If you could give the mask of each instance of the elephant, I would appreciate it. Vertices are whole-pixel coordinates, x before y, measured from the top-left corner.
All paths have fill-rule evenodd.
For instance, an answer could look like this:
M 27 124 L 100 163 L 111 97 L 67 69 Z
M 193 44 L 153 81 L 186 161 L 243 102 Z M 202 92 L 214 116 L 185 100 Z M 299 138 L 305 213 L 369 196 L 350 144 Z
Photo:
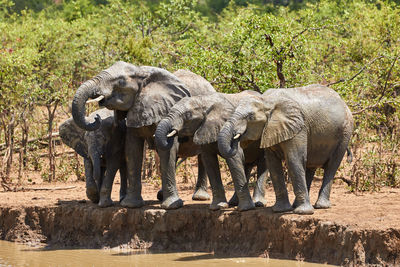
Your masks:
M 220 153 L 226 157 L 233 157 L 237 152 L 238 142 L 249 140 L 261 140 L 260 147 L 264 149 L 267 162 L 276 197 L 276 202 L 272 208 L 274 212 L 284 212 L 294 210 L 293 212 L 299 214 L 312 214 L 315 210 L 310 203 L 309 192 L 312 179 L 317 168 L 323 168 L 324 172 L 323 180 L 316 203 L 315 208 L 330 208 L 330 192 L 334 176 L 347 149 L 353 131 L 353 119 L 349 108 L 335 91 L 323 85 L 314 84 L 304 87 L 281 89 L 269 89 L 260 97 L 255 96 L 241 101 L 235 111 L 222 128 L 218 136 L 218 146 Z M 282 166 L 282 160 L 286 162 L 288 173 L 293 185 L 295 200 L 292 207 L 289 202 Z
M 94 131 L 86 131 L 77 126 L 72 117 L 60 124 L 59 133 L 62 140 L 66 145 L 74 149 L 78 154 L 84 158 L 84 162 L 86 182 L 86 195 L 93 203 L 97 203 L 101 207 L 106 207 L 112 205 L 111 192 L 114 179 L 117 171 L 119 170 L 121 179 L 120 197 L 120 201 L 126 196 L 126 166 L 124 156 L 124 142 L 126 131 L 125 120 L 114 119 L 114 112 L 104 108 L 90 114 L 90 119 L 98 116 L 103 120 L 100 128 Z
M 155 139 L 156 147 L 160 150 L 169 150 L 173 145 L 173 136 L 176 135 L 180 138 L 189 138 L 193 139 L 194 143 L 201 146 L 201 154 L 211 186 L 213 199 L 209 209 L 216 210 L 229 206 L 226 199 L 219 168 L 217 138 L 218 134 L 224 123 L 234 111 L 239 101 L 253 95 L 261 95 L 254 91 L 245 91 L 240 93 L 235 94 L 213 93 L 215 94 L 195 96 L 188 98 L 184 98 L 175 104 L 171 109 L 167 117 L 161 120 L 157 127 L 155 134 Z M 260 142 L 249 142 L 243 150 L 244 156 L 226 159 L 227 163 L 232 171 L 232 176 L 235 186 L 238 184 L 244 184 L 248 181 L 252 167 L 257 165 L 258 173 L 258 177 L 257 184 L 254 191 L 254 200 L 258 206 L 263 206 L 266 202 L 264 197 L 265 191 L 265 187 L 264 182 L 266 174 L 266 170 L 263 150 L 259 148 Z M 246 195 L 243 198 L 241 194 L 235 194 L 229 202 L 230 205 L 238 205 L 239 210 L 247 210 L 255 207 L 253 203 Z M 239 196 L 239 204 L 238 201 L 237 195 Z M 248 201 L 242 201 L 242 198 Z
M 142 207 L 144 203 L 141 193 L 141 172 L 143 157 L 143 144 L 146 139 L 150 148 L 154 148 L 154 135 L 157 124 L 168 112 L 173 105 L 182 98 L 198 95 L 214 93 L 215 91 L 211 84 L 203 78 L 187 70 L 178 70 L 173 74 L 164 69 L 150 66 L 137 66 L 125 62 L 119 61 L 89 80 L 83 83 L 77 90 L 72 102 L 72 113 L 74 120 L 78 126 L 88 131 L 92 131 L 100 127 L 101 118 L 97 117 L 91 120 L 85 117 L 85 102 L 90 98 L 100 100 L 99 104 L 115 111 L 122 116 L 126 116 L 127 131 L 125 145 L 125 153 L 127 169 L 127 195 L 121 202 L 121 206 L 135 208 Z M 177 157 L 186 157 L 199 155 L 200 146 L 195 145 L 191 139 L 179 140 L 175 138 L 173 148 L 169 151 L 159 151 L 163 198 L 161 207 L 167 209 L 175 209 L 183 206 L 183 202 L 179 197 L 176 186 L 175 175 L 175 166 Z M 199 176 L 196 188 L 202 194 L 207 194 L 205 185 L 200 183 L 206 180 L 204 168 L 199 160 Z

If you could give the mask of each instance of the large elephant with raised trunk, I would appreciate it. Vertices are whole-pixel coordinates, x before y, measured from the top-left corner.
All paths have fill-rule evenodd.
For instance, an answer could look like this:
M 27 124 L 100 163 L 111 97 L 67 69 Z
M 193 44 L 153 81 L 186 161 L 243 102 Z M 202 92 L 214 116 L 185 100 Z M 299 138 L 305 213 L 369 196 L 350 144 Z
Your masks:
M 247 99 L 249 96 L 262 95 L 253 91 L 245 91 L 237 94 L 229 94 L 217 93 L 192 97 L 183 99 L 176 103 L 170 111 L 167 117 L 160 121 L 157 127 L 155 135 L 156 146 L 160 150 L 168 150 L 173 146 L 174 136 L 193 139 L 194 143 L 201 146 L 201 154 L 210 182 L 212 190 L 213 198 L 210 209 L 216 210 L 228 206 L 225 196 L 225 192 L 222 184 L 217 155 L 218 155 L 217 136 L 226 120 L 230 117 L 241 99 Z M 263 150 L 259 148 L 259 141 L 254 142 L 248 142 L 242 151 L 235 157 L 225 159 L 230 169 L 236 189 L 238 185 L 248 186 L 247 185 L 252 167 L 257 165 L 258 178 L 254 192 L 254 200 L 257 206 L 263 206 L 266 202 L 264 198 L 266 169 Z M 253 208 L 254 204 L 248 194 L 241 191 L 237 190 L 229 203 L 231 205 L 238 205 L 238 210 L 247 210 Z
M 261 146 L 264 150 L 276 196 L 276 202 L 272 209 L 276 212 L 291 211 L 294 207 L 294 212 L 300 214 L 312 214 L 314 210 L 309 198 L 309 189 L 316 169 L 320 167 L 324 169 L 323 181 L 319 193 L 315 208 L 330 208 L 330 192 L 334 176 L 346 151 L 353 130 L 353 119 L 349 108 L 335 91 L 322 85 L 311 85 L 305 87 L 282 89 L 269 89 L 261 97 L 253 96 L 242 101 L 238 106 L 233 114 L 223 127 L 218 137 L 219 152 L 226 157 L 233 157 L 239 149 L 237 145 L 238 141 L 255 140 L 261 140 Z M 289 203 L 282 165 L 284 159 L 288 169 L 288 174 L 292 182 L 295 195 L 293 206 Z
M 100 207 L 106 207 L 112 205 L 111 193 L 113 182 L 117 171 L 120 171 L 121 184 L 120 193 L 120 201 L 125 197 L 126 191 L 126 169 L 124 155 L 124 142 L 126 131 L 125 120 L 119 120 L 114 117 L 114 112 L 104 108 L 90 114 L 89 118 L 100 117 L 102 121 L 101 127 L 94 131 L 86 131 L 77 126 L 72 117 L 61 124 L 59 128 L 59 133 L 62 140 L 66 145 L 74 149 L 78 154 L 84 158 L 84 162 L 86 183 L 86 193 L 88 198 L 94 203 L 98 203 Z
M 159 121 L 168 114 L 171 107 L 182 98 L 198 95 L 214 93 L 214 88 L 203 78 L 187 70 L 179 70 L 173 74 L 164 69 L 147 66 L 137 66 L 119 61 L 100 73 L 94 78 L 83 83 L 77 90 L 72 103 L 72 111 L 73 117 L 78 126 L 89 131 L 97 129 L 100 125 L 102 119 L 88 120 L 85 116 L 85 102 L 90 98 L 101 98 L 99 104 L 113 110 L 126 117 L 127 131 L 125 145 L 125 155 L 127 163 L 127 195 L 121 202 L 122 206 L 135 208 L 143 206 L 144 202 L 141 195 L 141 173 L 144 141 L 146 140 L 150 148 L 154 148 L 154 132 Z M 184 157 L 199 155 L 200 147 L 190 140 L 181 140 L 175 139 L 173 147 L 170 151 L 159 151 L 163 197 L 162 207 L 168 209 L 180 208 L 184 203 L 178 196 L 175 178 L 175 167 L 177 156 Z M 201 183 L 206 180 L 204 168 L 199 161 L 199 175 L 197 187 L 201 194 L 207 194 L 205 185 Z

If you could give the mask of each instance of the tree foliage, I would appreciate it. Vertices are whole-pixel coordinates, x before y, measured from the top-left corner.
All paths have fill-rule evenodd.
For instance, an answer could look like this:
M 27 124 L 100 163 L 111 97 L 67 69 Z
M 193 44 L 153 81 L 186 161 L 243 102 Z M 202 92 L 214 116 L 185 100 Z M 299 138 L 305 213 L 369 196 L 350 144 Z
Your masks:
M 18 132 L 18 119 L 29 110 L 45 107 L 50 111 L 46 116 L 46 128 L 35 122 L 35 135 L 42 135 L 53 131 L 63 110 L 67 109 L 72 96 L 79 84 L 118 60 L 123 60 L 134 64 L 160 66 L 172 71 L 184 67 L 203 76 L 213 84 L 218 91 L 230 93 L 245 90 L 254 90 L 262 92 L 275 87 L 292 87 L 315 83 L 330 85 L 342 96 L 355 114 L 355 132 L 352 145 L 356 161 L 349 167 L 343 167 L 341 175 L 351 177 L 351 189 L 371 190 L 383 185 L 399 186 L 400 182 L 398 165 L 400 70 L 400 9 L 395 1 L 366 1 L 362 0 L 346 1 L 274 1 L 252 0 L 219 1 L 171 0 L 134 1 L 114 0 L 103 1 L 85 0 L 46 1 L 32 2 L 0 0 L 0 111 L 2 122 L 0 137 L 12 153 L 9 136 L 13 127 Z M 33 113 L 28 119 L 37 122 Z

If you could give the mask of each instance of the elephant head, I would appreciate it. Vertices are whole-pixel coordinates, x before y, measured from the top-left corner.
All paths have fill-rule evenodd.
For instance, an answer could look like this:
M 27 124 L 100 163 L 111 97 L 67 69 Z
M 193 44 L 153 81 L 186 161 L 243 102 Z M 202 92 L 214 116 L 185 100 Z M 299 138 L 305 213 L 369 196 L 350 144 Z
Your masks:
M 167 117 L 161 120 L 156 130 L 155 137 L 157 147 L 164 150 L 170 149 L 173 143 L 173 137 L 176 133 L 181 137 L 192 137 L 195 144 L 200 145 L 212 143 L 217 141 L 217 137 L 220 129 L 233 111 L 234 107 L 231 102 L 226 99 L 224 95 L 225 94 L 216 93 L 206 96 L 196 96 L 188 98 L 185 98 L 176 103 L 170 111 Z
M 85 130 L 92 131 L 100 127 L 101 118 L 98 116 L 93 119 L 87 119 L 85 116 L 85 103 L 90 98 L 96 98 L 101 99 L 99 104 L 113 110 L 126 111 L 127 115 L 126 123 L 128 127 L 136 127 L 148 126 L 158 122 L 163 117 L 166 115 L 170 107 L 183 97 L 190 96 L 190 93 L 183 83 L 175 76 L 169 72 L 160 68 L 145 66 L 137 66 L 120 61 L 100 73 L 95 77 L 83 83 L 77 90 L 72 103 L 72 115 L 77 125 Z
M 59 133 L 61 140 L 62 138 L 63 143 L 75 150 L 79 155 L 85 158 L 88 158 L 88 149 L 87 145 L 84 140 L 85 135 L 85 131 L 79 127 L 78 126 L 74 121 L 72 117 L 62 123 L 59 127 Z
M 221 154 L 225 157 L 231 157 L 236 154 L 239 141 L 256 140 L 261 139 L 261 148 L 267 148 L 292 138 L 304 127 L 304 116 L 300 105 L 293 99 L 288 96 L 284 91 L 277 89 L 270 89 L 260 97 L 254 96 L 241 101 L 233 114 L 224 125 L 218 136 L 218 147 Z

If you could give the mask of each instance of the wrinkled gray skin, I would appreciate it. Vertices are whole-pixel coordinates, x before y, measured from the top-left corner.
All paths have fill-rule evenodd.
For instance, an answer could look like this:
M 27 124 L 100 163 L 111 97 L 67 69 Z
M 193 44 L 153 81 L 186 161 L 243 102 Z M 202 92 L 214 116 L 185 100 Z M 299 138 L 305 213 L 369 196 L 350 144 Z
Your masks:
M 233 137 L 239 134 L 241 142 L 248 140 L 261 140 L 261 148 L 265 148 L 265 155 L 276 195 L 276 204 L 272 207 L 275 212 L 285 212 L 293 209 L 296 214 L 312 214 L 314 211 L 310 201 L 308 192 L 316 169 L 320 167 L 324 169 L 323 181 L 315 208 L 330 208 L 330 192 L 334 176 L 346 151 L 353 130 L 353 120 L 350 110 L 335 91 L 322 85 L 311 85 L 306 87 L 283 89 L 270 89 L 260 97 L 252 97 L 241 102 L 231 117 L 225 124 L 218 137 L 218 144 L 221 154 L 230 157 L 234 156 L 238 149 Z M 289 202 L 282 166 L 282 160 L 285 160 L 288 168 L 288 174 L 291 179 L 296 197 L 292 207 Z
M 143 206 L 144 202 L 141 195 L 141 174 L 144 140 L 148 142 L 150 148 L 154 147 L 154 132 L 159 121 L 168 114 L 169 109 L 182 98 L 215 92 L 214 88 L 204 79 L 190 71 L 180 70 L 172 74 L 164 69 L 146 66 L 137 66 L 123 62 L 116 63 L 79 87 L 73 99 L 72 108 L 73 117 L 78 126 L 86 130 L 95 130 L 100 126 L 101 118 L 93 120 L 85 118 L 85 102 L 90 98 L 105 97 L 99 104 L 111 109 L 126 114 L 127 132 L 125 146 L 125 155 L 127 163 L 127 195 L 121 202 L 122 206 L 135 208 Z M 184 157 L 199 155 L 200 147 L 196 145 L 189 139 L 178 142 L 178 138 L 174 138 L 173 147 L 170 151 L 159 151 L 162 181 L 163 201 L 161 206 L 166 209 L 172 209 L 181 207 L 183 202 L 178 195 L 175 178 L 175 167 L 177 156 Z M 205 177 L 200 177 L 199 181 L 206 181 Z
M 213 195 L 213 199 L 209 209 L 216 210 L 228 206 L 225 196 L 225 192 L 222 184 L 217 155 L 218 155 L 217 137 L 223 125 L 233 112 L 241 99 L 245 99 L 253 95 L 262 96 L 254 91 L 246 91 L 238 94 L 228 94 L 216 93 L 209 95 L 196 96 L 183 99 L 173 106 L 167 117 L 160 121 L 157 127 L 155 135 L 155 140 L 157 148 L 161 150 L 168 150 L 173 144 L 173 139 L 167 137 L 171 132 L 176 131 L 179 138 L 191 138 L 196 144 L 201 146 L 202 151 L 201 154 L 210 182 Z M 230 168 L 235 187 L 241 185 L 247 188 L 250 172 L 253 166 L 257 165 L 259 178 L 254 193 L 254 200 L 257 206 L 263 206 L 267 202 L 264 198 L 265 190 L 264 182 L 266 174 L 265 160 L 263 150 L 259 148 L 259 141 L 251 142 L 243 150 L 239 148 L 240 152 L 234 157 L 225 159 Z M 248 194 L 243 194 L 238 190 L 230 201 L 229 205 L 238 205 L 238 209 L 242 211 L 254 208 L 253 202 Z
M 85 173 L 86 181 L 86 192 L 87 196 L 92 202 L 97 203 L 101 207 L 106 207 L 112 205 L 111 192 L 114 179 L 117 171 L 120 170 L 121 183 L 120 194 L 120 201 L 126 196 L 126 169 L 124 155 L 124 142 L 126 131 L 125 121 L 123 120 L 117 124 L 115 120 L 113 111 L 103 108 L 90 114 L 89 118 L 100 117 L 102 121 L 101 127 L 93 132 L 86 131 L 77 126 L 72 117 L 62 123 L 59 128 L 60 137 L 65 144 L 75 150 L 78 154 L 84 158 Z

